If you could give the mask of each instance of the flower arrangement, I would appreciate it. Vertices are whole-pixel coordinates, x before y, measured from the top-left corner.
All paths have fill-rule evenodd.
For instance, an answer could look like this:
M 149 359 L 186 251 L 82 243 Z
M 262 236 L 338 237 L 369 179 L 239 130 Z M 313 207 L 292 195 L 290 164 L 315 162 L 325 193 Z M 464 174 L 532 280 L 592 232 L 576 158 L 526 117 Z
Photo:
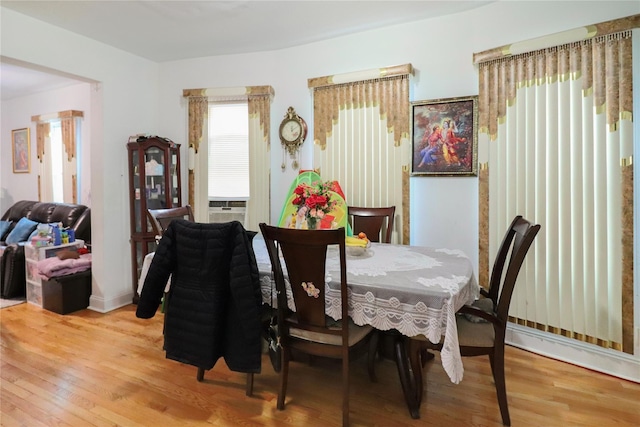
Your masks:
M 325 182 L 317 181 L 310 185 L 305 183 L 299 184 L 294 191 L 295 197 L 291 204 L 298 206 L 297 210 L 298 214 L 293 217 L 291 226 L 295 228 L 305 228 L 302 224 L 296 224 L 296 222 L 301 220 L 306 221 L 306 228 L 313 229 L 319 228 L 318 223 L 329 213 L 334 209 L 336 202 L 332 200 L 329 192 L 334 190 L 334 181 L 329 181 Z

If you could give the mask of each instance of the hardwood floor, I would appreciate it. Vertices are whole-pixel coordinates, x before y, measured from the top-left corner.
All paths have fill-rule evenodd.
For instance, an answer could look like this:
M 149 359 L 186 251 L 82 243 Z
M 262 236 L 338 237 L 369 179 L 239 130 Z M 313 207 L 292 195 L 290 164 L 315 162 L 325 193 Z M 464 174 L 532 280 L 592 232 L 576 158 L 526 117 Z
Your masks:
M 339 426 L 341 422 L 340 367 L 333 361 L 317 360 L 312 364 L 292 363 L 285 411 L 276 410 L 277 375 L 272 369 L 267 356 L 263 357 L 263 372 L 255 377 L 254 397 L 245 397 L 245 375 L 229 371 L 221 358 L 202 383 L 196 381 L 197 368 L 166 359 L 162 347 L 162 313 L 149 320 L 136 319 L 133 305 L 105 314 L 84 310 L 63 316 L 26 304 L 0 310 L 0 362 L 0 426 L 154 426 Z M 506 352 L 507 388 L 513 426 L 640 426 L 640 385 L 509 347 Z M 425 395 L 419 420 L 411 419 L 403 399 L 395 363 L 382 359 L 377 365 L 378 383 L 369 382 L 365 358 L 352 362 L 351 421 L 353 426 L 502 426 L 487 357 L 464 358 L 465 376 L 459 385 L 451 383 L 444 372 L 438 354 L 426 367 Z

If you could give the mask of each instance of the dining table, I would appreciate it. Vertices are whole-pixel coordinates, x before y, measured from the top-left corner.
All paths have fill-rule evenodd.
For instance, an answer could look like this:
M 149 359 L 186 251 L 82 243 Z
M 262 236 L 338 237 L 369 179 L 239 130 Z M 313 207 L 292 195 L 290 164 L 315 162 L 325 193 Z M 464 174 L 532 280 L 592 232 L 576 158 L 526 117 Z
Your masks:
M 381 243 L 371 243 L 369 247 L 357 255 L 350 255 L 348 249 L 346 258 L 347 280 L 349 292 L 349 316 L 356 325 L 370 325 L 381 331 L 394 331 L 395 356 L 403 392 L 411 417 L 415 419 L 420 417 L 420 404 L 422 399 L 423 379 L 422 365 L 424 353 L 419 342 L 425 338 L 434 343 L 442 342 L 441 359 L 442 366 L 452 382 L 457 384 L 462 380 L 464 371 L 458 340 L 456 313 L 463 305 L 470 304 L 479 297 L 479 288 L 470 259 L 461 250 Z M 337 246 L 328 248 L 325 290 L 326 314 L 336 320 L 341 320 L 340 287 L 340 267 Z M 260 275 L 262 298 L 266 305 L 275 301 L 275 287 L 272 283 L 272 268 L 263 237 L 259 233 L 252 241 Z M 288 295 L 289 308 L 295 310 L 292 295 Z

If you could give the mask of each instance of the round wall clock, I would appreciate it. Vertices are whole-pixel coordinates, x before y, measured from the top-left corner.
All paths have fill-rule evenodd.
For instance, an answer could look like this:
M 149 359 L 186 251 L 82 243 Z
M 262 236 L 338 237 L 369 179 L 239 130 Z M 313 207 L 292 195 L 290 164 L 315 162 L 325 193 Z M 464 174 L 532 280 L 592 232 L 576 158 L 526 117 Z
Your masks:
M 281 167 L 283 171 L 286 169 L 285 160 L 285 155 L 284 151 L 288 152 L 290 156 L 293 160 L 292 165 L 293 169 L 298 169 L 298 163 L 297 156 L 299 156 L 299 150 L 307 135 L 307 124 L 295 111 L 293 107 L 289 107 L 279 127 L 279 136 L 284 149 L 283 152 L 283 162 Z

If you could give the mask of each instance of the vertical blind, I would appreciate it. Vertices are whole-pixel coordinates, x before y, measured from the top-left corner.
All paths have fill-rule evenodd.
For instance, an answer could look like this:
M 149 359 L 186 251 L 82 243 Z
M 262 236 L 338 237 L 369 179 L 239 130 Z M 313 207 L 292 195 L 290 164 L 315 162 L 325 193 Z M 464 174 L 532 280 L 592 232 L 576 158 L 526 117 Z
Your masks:
M 606 347 L 633 352 L 633 315 L 622 308 L 633 299 L 632 261 L 633 253 L 632 149 L 633 141 L 631 121 L 631 32 L 627 31 L 501 59 L 480 63 L 480 141 L 485 153 L 480 176 L 481 229 L 486 228 L 488 242 L 481 242 L 481 257 L 486 268 L 495 255 L 505 229 L 515 215 L 520 214 L 542 225 L 541 234 L 524 266 L 513 296 L 510 313 L 512 321 Z
M 340 77 L 310 79 L 310 85 L 313 89 L 314 115 L 314 168 L 320 171 L 323 179 L 338 180 L 345 194 L 347 204 L 353 206 L 376 207 L 396 206 L 396 210 L 392 242 L 409 244 L 409 223 L 408 219 L 409 205 L 408 167 L 410 159 L 410 143 L 408 135 L 409 121 L 409 76 L 412 71 L 411 64 L 386 69 L 379 73 L 388 77 L 334 84 Z

